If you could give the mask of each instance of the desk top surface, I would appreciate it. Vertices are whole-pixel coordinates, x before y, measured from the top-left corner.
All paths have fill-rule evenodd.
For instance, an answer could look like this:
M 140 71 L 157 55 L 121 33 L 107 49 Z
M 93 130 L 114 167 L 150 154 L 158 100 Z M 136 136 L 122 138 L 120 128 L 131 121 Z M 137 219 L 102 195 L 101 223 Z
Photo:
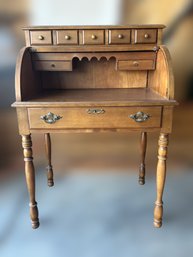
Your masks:
M 23 27 L 23 30 L 36 29 L 34 30 L 43 29 L 106 29 L 131 28 L 148 28 L 157 28 L 164 29 L 166 26 L 162 24 L 146 24 L 140 25 L 138 24 L 134 25 L 136 24 L 131 25 L 127 24 L 122 24 L 124 25 L 65 25 L 53 26 L 49 25 L 31 26 L 27 26 Z
M 161 96 L 152 90 L 146 88 L 124 89 L 90 89 L 58 90 L 46 90 L 36 97 L 27 101 L 23 102 L 17 102 L 12 106 L 16 107 L 26 105 L 24 106 L 32 107 L 44 105 L 45 106 L 55 105 L 62 106 L 82 106 L 86 105 L 87 106 L 91 105 L 116 106 L 122 106 L 145 105 L 176 105 L 176 100 L 169 100 Z

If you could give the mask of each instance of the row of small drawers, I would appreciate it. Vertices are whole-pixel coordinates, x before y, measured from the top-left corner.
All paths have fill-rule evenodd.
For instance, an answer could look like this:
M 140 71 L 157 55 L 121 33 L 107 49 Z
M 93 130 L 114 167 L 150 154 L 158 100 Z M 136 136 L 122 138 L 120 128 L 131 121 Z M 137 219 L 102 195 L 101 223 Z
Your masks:
M 112 53 L 112 56 L 116 56 L 118 58 L 116 58 L 115 69 L 124 71 L 129 70 L 154 70 L 156 65 L 156 53 L 154 52 L 134 52 L 130 53 L 124 53 L 124 55 L 120 54 L 116 55 L 116 53 Z M 32 58 L 33 64 L 34 69 L 38 71 L 72 71 L 73 69 L 73 62 L 71 58 L 73 57 L 73 56 L 62 53 L 58 54 L 59 53 L 34 53 L 36 54 L 32 54 Z M 82 56 L 77 54 L 81 60 Z M 103 54 L 100 55 L 103 56 Z M 105 57 L 105 52 L 104 55 Z
M 161 117 L 162 107 L 158 106 L 154 107 L 106 107 L 88 108 L 84 107 L 70 108 L 28 108 L 29 124 L 31 129 L 53 129 L 92 128 L 153 128 L 157 128 L 161 127 Z
M 120 70 L 124 71 L 129 70 L 134 70 L 138 71 L 143 70 L 154 70 L 155 68 L 155 64 L 154 60 L 121 60 L 119 61 L 118 61 L 115 68 L 117 69 L 115 70 Z M 73 69 L 72 61 L 34 61 L 34 69 L 38 71 L 72 71 Z
M 96 30 L 90 30 L 34 30 L 30 31 L 30 41 L 31 45 L 50 45 L 54 44 L 59 45 L 93 45 L 114 44 L 144 44 L 146 43 L 153 44 L 157 42 L 157 29 L 132 29 L 134 30 L 126 29 Z

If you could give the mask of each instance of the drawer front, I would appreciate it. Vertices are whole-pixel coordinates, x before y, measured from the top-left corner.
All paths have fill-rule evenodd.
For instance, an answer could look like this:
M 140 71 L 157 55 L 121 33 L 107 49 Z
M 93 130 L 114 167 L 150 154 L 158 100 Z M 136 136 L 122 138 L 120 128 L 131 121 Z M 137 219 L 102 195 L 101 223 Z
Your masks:
M 131 40 L 131 30 L 109 30 L 109 44 L 130 44 Z
M 72 71 L 72 62 L 70 61 L 35 61 L 33 62 L 34 68 L 35 70 L 42 71 Z
M 88 128 L 159 128 L 161 123 L 161 107 L 97 107 L 89 108 L 82 107 L 78 108 L 29 108 L 28 111 L 30 127 L 32 129 L 65 129 Z
M 134 43 L 137 44 L 144 43 L 142 44 L 147 43 L 156 43 L 157 41 L 157 30 L 155 29 L 137 29 L 139 30 L 135 30 L 134 35 Z
M 126 60 L 122 61 L 118 61 L 117 64 L 117 70 L 154 70 L 155 68 L 155 61 L 153 60 Z
M 43 30 L 45 31 L 30 31 L 30 36 L 31 44 L 34 45 L 51 45 L 52 43 L 52 35 L 51 31 L 47 30 Z
M 81 43 L 84 45 L 88 45 L 103 44 L 105 43 L 104 30 L 83 30 L 81 33 L 81 39 L 82 37 Z
M 78 34 L 77 30 L 59 30 L 57 31 L 56 32 L 56 36 L 57 44 L 60 45 L 65 45 L 78 44 Z

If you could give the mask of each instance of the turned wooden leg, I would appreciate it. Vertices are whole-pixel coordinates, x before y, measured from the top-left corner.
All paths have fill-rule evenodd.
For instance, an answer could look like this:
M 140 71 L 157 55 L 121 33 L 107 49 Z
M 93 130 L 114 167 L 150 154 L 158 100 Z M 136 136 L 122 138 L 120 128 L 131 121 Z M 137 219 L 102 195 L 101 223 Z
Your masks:
M 53 171 L 51 161 L 51 140 L 50 135 L 51 134 L 47 133 L 45 135 L 45 144 L 46 154 L 48 162 L 47 171 L 47 182 L 49 187 L 52 187 L 54 184 L 53 175 Z
M 155 204 L 154 213 L 154 225 L 156 228 L 160 228 L 162 225 L 163 207 L 163 203 L 162 199 L 165 181 L 166 175 L 166 166 L 167 152 L 169 135 L 167 134 L 161 133 L 159 138 L 158 145 L 158 155 L 157 174 L 156 182 L 157 190 L 157 196 Z
M 139 169 L 139 183 L 140 185 L 144 185 L 145 183 L 145 158 L 146 154 L 147 142 L 147 134 L 146 132 L 142 132 L 141 135 L 141 161 Z
M 35 198 L 35 172 L 33 162 L 33 157 L 32 146 L 31 135 L 22 135 L 22 142 L 23 150 L 25 165 L 25 171 L 27 186 L 29 194 L 30 202 L 29 204 L 30 208 L 30 215 L 32 224 L 32 228 L 36 229 L 37 228 L 39 227 L 39 223 L 38 212 L 37 204 Z

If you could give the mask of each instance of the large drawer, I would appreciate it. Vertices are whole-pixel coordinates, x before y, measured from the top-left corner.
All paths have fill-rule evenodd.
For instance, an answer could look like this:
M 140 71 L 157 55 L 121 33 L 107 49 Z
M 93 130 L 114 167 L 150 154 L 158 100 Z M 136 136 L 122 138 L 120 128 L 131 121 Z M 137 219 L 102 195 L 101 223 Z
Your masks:
M 29 108 L 28 112 L 30 128 L 33 129 L 58 129 L 91 128 L 159 128 L 161 124 L 161 113 L 162 107 L 157 106 L 153 107 L 104 107 L 95 107 L 89 108 L 84 107 L 74 108 Z

